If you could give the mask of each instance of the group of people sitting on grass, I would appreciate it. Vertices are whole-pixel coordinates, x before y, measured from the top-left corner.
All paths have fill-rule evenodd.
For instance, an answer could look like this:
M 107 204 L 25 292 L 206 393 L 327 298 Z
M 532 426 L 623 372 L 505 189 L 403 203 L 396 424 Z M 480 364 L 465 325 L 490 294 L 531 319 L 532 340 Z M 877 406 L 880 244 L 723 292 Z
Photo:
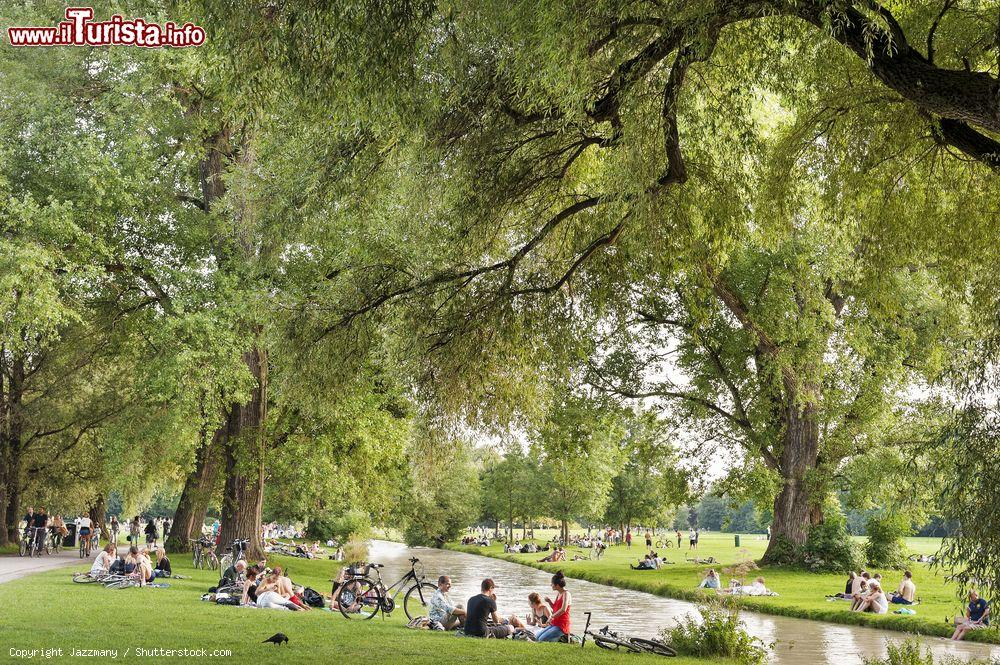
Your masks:
M 893 592 L 886 592 L 881 574 L 871 574 L 867 571 L 856 572 L 850 571 L 844 592 L 831 597 L 851 601 L 851 611 L 864 612 L 878 614 L 888 614 L 890 604 L 907 605 L 916 605 L 919 601 L 916 595 L 916 587 L 912 579 L 912 573 L 908 570 L 904 572 L 897 590 Z
M 536 553 L 540 551 L 549 551 L 549 547 L 548 543 L 541 547 L 537 546 L 532 540 L 523 544 L 517 539 L 513 544 L 505 543 L 504 548 L 504 553 Z
M 462 538 L 461 543 L 463 545 L 474 545 L 486 547 L 490 546 L 491 542 L 489 538 L 485 536 L 466 536 Z
M 118 556 L 117 546 L 109 542 L 95 558 L 90 571 L 91 577 L 99 578 L 112 574 L 118 574 L 134 576 L 138 579 L 140 586 L 152 584 L 156 578 L 168 578 L 172 576 L 172 570 L 170 562 L 163 547 L 155 548 L 155 564 L 146 547 L 131 546 L 124 557 Z
M 480 593 L 470 598 L 466 607 L 452 601 L 450 594 L 452 583 L 449 576 L 441 576 L 438 580 L 438 588 L 431 599 L 428 617 L 431 627 L 440 630 L 450 630 L 461 629 L 466 636 L 501 638 L 515 637 L 542 642 L 564 640 L 570 633 L 571 596 L 566 587 L 566 579 L 560 570 L 551 578 L 551 588 L 556 594 L 554 599 L 547 597 L 543 598 L 535 591 L 528 595 L 529 612 L 522 618 L 515 614 L 503 619 L 498 614 L 496 584 L 489 578 L 482 581 Z
M 639 560 L 637 564 L 630 564 L 630 568 L 634 570 L 657 570 L 663 565 L 670 564 L 672 563 L 663 558 L 656 551 L 652 550 Z
M 735 578 L 731 580 L 729 587 L 723 589 L 721 583 L 721 578 L 718 572 L 714 568 L 707 571 L 703 579 L 697 588 L 702 589 L 714 590 L 718 594 L 724 595 L 747 596 L 777 596 L 777 593 L 767 588 L 763 577 L 759 576 L 750 584 L 744 584 L 739 580 Z

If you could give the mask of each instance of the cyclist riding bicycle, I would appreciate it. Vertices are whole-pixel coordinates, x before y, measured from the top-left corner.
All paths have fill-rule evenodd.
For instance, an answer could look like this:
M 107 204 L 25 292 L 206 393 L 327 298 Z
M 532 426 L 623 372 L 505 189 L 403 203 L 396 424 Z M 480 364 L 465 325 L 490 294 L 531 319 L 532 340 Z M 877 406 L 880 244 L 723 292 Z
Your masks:
M 40 550 L 42 549 L 47 532 L 47 528 L 49 519 L 45 507 L 40 507 L 38 512 L 34 514 L 32 521 L 32 525 L 35 540 L 33 542 L 35 547 Z
M 27 541 L 32 536 L 33 532 L 32 530 L 34 526 L 34 511 L 33 507 L 29 506 L 23 519 L 25 523 L 23 534 L 23 539 Z
M 80 539 L 84 541 L 84 545 L 89 552 L 92 530 L 92 520 L 86 515 L 82 515 L 76 519 L 76 523 Z

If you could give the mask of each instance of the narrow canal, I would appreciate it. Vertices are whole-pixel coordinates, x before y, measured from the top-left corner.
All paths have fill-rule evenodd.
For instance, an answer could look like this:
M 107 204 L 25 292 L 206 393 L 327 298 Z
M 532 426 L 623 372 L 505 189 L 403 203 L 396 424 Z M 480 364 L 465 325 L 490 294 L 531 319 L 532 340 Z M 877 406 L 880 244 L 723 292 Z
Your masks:
M 433 581 L 441 574 L 451 575 L 453 583 L 452 599 L 461 603 L 478 592 L 481 580 L 490 576 L 497 584 L 498 607 L 502 616 L 517 614 L 523 617 L 528 611 L 527 596 L 532 590 L 551 597 L 550 574 L 519 564 L 464 553 L 426 548 L 410 548 L 398 543 L 374 541 L 369 560 L 384 564 L 383 576 L 388 585 L 409 570 L 409 558 L 414 555 L 421 560 L 426 576 Z M 785 665 L 844 665 L 861 663 L 864 657 L 885 656 L 887 639 L 899 642 L 907 637 L 904 633 L 744 612 L 741 616 L 750 632 L 767 643 L 777 642 L 769 662 Z M 688 602 L 571 579 L 568 587 L 573 593 L 573 632 L 583 630 L 583 612 L 593 612 L 593 627 L 608 625 L 621 632 L 640 637 L 652 636 L 687 614 L 697 614 L 695 606 Z M 968 642 L 954 643 L 943 638 L 919 637 L 920 642 L 939 656 L 949 655 L 966 659 L 1000 657 L 1000 648 Z

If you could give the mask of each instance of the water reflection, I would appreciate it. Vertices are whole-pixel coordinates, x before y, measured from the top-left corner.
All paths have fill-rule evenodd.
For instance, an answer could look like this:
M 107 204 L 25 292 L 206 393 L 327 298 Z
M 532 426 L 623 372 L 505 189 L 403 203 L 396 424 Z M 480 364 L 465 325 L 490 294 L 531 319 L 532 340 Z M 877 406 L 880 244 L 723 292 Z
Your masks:
M 386 566 L 383 575 L 388 584 L 409 571 L 408 557 L 415 556 L 420 558 L 428 578 L 435 580 L 439 574 L 450 574 L 453 584 L 452 599 L 464 604 L 468 598 L 479 592 L 479 583 L 486 577 L 492 577 L 497 585 L 498 607 L 502 616 L 517 614 L 523 617 L 528 611 L 527 594 L 533 591 L 552 596 L 548 573 L 514 563 L 451 551 L 408 547 L 397 543 L 374 541 L 370 558 Z M 745 612 L 742 616 L 750 632 L 767 643 L 777 642 L 770 662 L 783 664 L 838 665 L 862 663 L 863 657 L 886 656 L 885 639 L 904 639 L 901 633 Z M 692 603 L 570 579 L 568 588 L 573 592 L 573 631 L 582 630 L 583 612 L 592 611 L 596 627 L 608 624 L 619 630 L 635 636 L 653 636 L 664 626 L 673 625 L 675 619 L 696 611 Z M 942 638 L 919 637 L 920 642 L 939 656 L 949 655 L 964 658 L 1000 656 L 1000 650 L 986 645 L 970 643 L 954 643 Z

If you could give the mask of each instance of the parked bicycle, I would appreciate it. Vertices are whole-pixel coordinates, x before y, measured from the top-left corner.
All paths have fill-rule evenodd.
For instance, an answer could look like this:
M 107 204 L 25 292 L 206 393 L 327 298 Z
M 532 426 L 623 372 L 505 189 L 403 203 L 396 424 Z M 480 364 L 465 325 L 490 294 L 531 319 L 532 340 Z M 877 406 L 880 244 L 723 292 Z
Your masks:
M 246 561 L 246 552 L 250 541 L 246 539 L 236 539 L 226 549 L 226 554 L 224 554 L 220 562 L 222 570 L 228 570 L 231 566 L 240 561 Z
M 666 657 L 673 657 L 678 654 L 670 645 L 658 639 L 649 639 L 630 637 L 616 632 L 605 626 L 596 632 L 589 630 L 592 616 L 590 612 L 585 612 L 587 619 L 581 643 L 581 649 L 585 644 L 589 635 L 595 644 L 601 648 L 613 651 L 619 651 L 635 653 L 650 653 Z
M 342 614 L 349 619 L 372 619 L 380 610 L 385 614 L 391 613 L 396 607 L 397 598 L 406 589 L 403 601 L 403 608 L 408 620 L 424 614 L 431 598 L 437 589 L 436 585 L 425 581 L 422 566 L 418 567 L 419 559 L 410 557 L 411 569 L 402 578 L 387 588 L 383 582 L 380 571 L 382 564 L 370 563 L 364 567 L 363 572 L 355 571 L 349 575 L 338 591 L 335 600 Z
M 193 567 L 197 569 L 204 569 L 206 565 L 212 570 L 219 569 L 219 561 L 214 551 L 213 543 L 208 539 L 204 537 L 199 539 L 191 539 L 193 558 Z

